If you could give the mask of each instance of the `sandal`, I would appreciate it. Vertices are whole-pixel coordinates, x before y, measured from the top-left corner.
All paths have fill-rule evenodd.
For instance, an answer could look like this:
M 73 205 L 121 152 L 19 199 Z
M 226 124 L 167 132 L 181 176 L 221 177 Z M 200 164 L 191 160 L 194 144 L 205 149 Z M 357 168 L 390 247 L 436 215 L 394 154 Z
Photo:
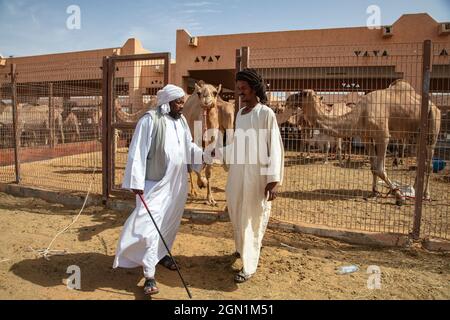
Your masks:
M 144 294 L 147 295 L 153 295 L 159 293 L 159 290 L 157 286 L 156 287 L 156 283 L 155 279 L 151 278 L 153 279 L 146 279 L 144 285 Z
M 244 270 L 241 270 L 235 275 L 234 280 L 237 283 L 241 283 L 245 282 L 251 278 L 253 276 L 248 274 L 247 274 L 242 271 Z
M 159 264 L 163 266 L 172 271 L 176 271 L 177 269 L 176 265 L 168 255 L 167 255 L 161 259 L 158 263 Z

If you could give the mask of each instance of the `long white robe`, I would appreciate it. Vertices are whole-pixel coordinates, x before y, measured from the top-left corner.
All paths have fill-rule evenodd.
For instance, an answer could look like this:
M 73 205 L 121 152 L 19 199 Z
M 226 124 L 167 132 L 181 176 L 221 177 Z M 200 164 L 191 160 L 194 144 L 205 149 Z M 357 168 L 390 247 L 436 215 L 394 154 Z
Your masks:
M 166 122 L 165 151 L 167 169 L 164 178 L 159 181 L 146 181 L 146 160 L 150 149 L 153 124 L 152 118 L 147 114 L 137 124 L 130 146 L 127 163 L 122 187 L 126 189 L 135 189 L 144 190 L 144 199 L 170 250 L 179 227 L 187 198 L 187 168 L 185 157 L 187 153 L 197 153 L 197 158 L 201 159 L 202 150 L 193 143 L 189 129 L 185 130 L 180 120 L 175 120 L 167 115 L 163 116 Z M 125 223 L 118 244 L 113 267 L 134 268 L 142 265 L 144 272 L 144 277 L 149 278 L 154 277 L 156 264 L 168 253 L 146 209 L 137 195 L 136 197 L 136 207 Z M 195 170 L 199 170 L 201 165 L 193 166 Z
M 230 218 L 233 226 L 236 249 L 240 254 L 243 264 L 243 271 L 250 275 L 256 272 L 263 238 L 270 217 L 271 203 L 267 201 L 264 193 L 266 185 L 271 182 L 277 182 L 281 185 L 283 177 L 284 157 L 284 148 L 274 112 L 267 106 L 258 104 L 249 114 L 241 115 L 242 109 L 238 112 L 236 120 L 236 130 L 232 145 L 225 149 L 232 148 L 227 158 L 234 162 L 230 167 L 226 189 L 227 204 Z M 259 137 L 259 132 L 267 132 L 262 141 L 266 144 L 272 170 L 263 174 L 265 165 L 259 161 L 255 163 L 250 160 L 251 156 L 259 153 L 258 143 L 245 143 L 245 150 L 236 148 L 239 129 L 246 131 L 250 129 L 255 129 Z M 241 156 L 245 151 L 245 162 L 237 163 L 237 157 Z

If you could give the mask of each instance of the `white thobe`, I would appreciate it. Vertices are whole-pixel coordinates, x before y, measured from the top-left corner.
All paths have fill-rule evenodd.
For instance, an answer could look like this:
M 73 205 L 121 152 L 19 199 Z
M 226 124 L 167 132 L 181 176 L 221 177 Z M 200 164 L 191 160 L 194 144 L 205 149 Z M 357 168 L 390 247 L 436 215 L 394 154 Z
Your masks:
M 250 275 L 256 272 L 263 238 L 269 219 L 271 208 L 271 202 L 267 201 L 264 193 L 266 185 L 271 182 L 277 182 L 282 183 L 284 162 L 284 152 L 282 140 L 274 112 L 267 106 L 258 103 L 250 113 L 242 115 L 242 109 L 237 113 L 235 134 L 232 145 L 227 147 L 229 154 L 228 158 L 233 162 L 230 167 L 226 190 L 227 203 L 230 219 L 233 225 L 236 250 L 241 256 L 244 272 Z M 237 140 L 240 129 L 246 131 L 254 129 L 258 137 L 265 131 L 261 143 L 245 143 L 245 150 L 237 148 Z M 250 160 L 251 156 L 257 154 L 264 144 L 270 160 L 270 170 L 265 172 L 263 168 L 267 168 L 264 161 L 255 162 Z M 245 152 L 245 162 L 237 163 L 237 158 Z
M 170 250 L 179 227 L 187 198 L 187 165 L 185 159 L 185 154 L 197 153 L 197 158 L 201 159 L 202 150 L 192 142 L 192 138 L 189 129 L 185 130 L 180 120 L 175 120 L 167 115 L 163 116 L 166 123 L 166 132 L 164 149 L 166 160 L 166 173 L 160 181 L 145 181 L 146 171 L 146 162 L 152 141 L 151 137 L 153 126 L 151 115 L 145 115 L 137 124 L 129 149 L 128 158 L 122 188 L 127 189 L 133 189 L 144 190 L 144 199 Z M 136 207 L 125 223 L 118 244 L 113 267 L 134 268 L 142 265 L 145 278 L 153 278 L 155 274 L 155 266 L 168 253 L 145 207 L 138 196 L 136 196 Z M 193 165 L 194 170 L 199 170 L 202 165 Z

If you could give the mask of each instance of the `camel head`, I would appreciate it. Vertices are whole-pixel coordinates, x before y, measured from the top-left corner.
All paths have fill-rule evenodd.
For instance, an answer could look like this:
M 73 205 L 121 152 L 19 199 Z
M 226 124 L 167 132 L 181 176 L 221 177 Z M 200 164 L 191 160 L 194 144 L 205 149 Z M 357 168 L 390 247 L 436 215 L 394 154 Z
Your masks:
M 317 105 L 322 105 L 322 103 L 323 97 L 317 95 L 315 91 L 310 89 L 307 89 L 302 91 L 301 96 L 302 106 L 314 104 L 313 105 L 319 104 Z
M 205 82 L 201 81 L 197 84 L 195 84 L 195 88 L 194 95 L 198 95 L 197 96 L 200 101 L 201 107 L 204 109 L 210 109 L 216 106 L 217 104 L 217 98 L 222 88 L 222 85 L 219 85 L 217 88 L 212 85 L 204 83 Z
M 302 112 L 304 104 L 307 103 L 317 102 L 320 104 L 322 104 L 323 97 L 316 94 L 314 90 L 308 89 L 307 90 L 303 90 L 302 92 L 289 95 L 287 99 L 286 100 L 286 107 L 289 109 L 294 109 L 298 112 Z
M 286 100 L 286 108 L 289 109 L 293 110 L 293 111 L 298 113 L 299 112 L 302 110 L 302 97 L 301 93 L 296 93 L 288 96 L 288 97 Z

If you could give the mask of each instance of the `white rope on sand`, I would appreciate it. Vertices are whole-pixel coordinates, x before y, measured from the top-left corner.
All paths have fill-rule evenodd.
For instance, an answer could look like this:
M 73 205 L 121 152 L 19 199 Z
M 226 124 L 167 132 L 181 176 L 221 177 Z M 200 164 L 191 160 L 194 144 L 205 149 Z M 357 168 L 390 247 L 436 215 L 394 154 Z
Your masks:
M 280 243 L 281 246 L 284 247 L 291 249 L 297 250 L 300 249 L 295 247 L 282 243 Z
M 50 256 L 58 256 L 65 255 L 69 253 L 71 253 L 66 250 L 51 250 L 51 248 L 55 240 L 62 234 L 68 230 L 71 226 L 75 224 L 82 213 L 84 209 L 88 199 L 92 186 L 95 177 L 95 173 L 96 169 L 94 168 L 92 175 L 92 177 L 89 188 L 82 207 L 77 215 L 69 225 L 62 230 L 58 232 L 54 238 L 52 240 L 46 249 L 34 249 L 30 247 L 31 250 L 36 253 L 39 257 L 43 257 L 47 260 L 50 260 Z
M 11 260 L 9 259 L 4 259 L 0 261 L 0 263 L 6 262 Z

